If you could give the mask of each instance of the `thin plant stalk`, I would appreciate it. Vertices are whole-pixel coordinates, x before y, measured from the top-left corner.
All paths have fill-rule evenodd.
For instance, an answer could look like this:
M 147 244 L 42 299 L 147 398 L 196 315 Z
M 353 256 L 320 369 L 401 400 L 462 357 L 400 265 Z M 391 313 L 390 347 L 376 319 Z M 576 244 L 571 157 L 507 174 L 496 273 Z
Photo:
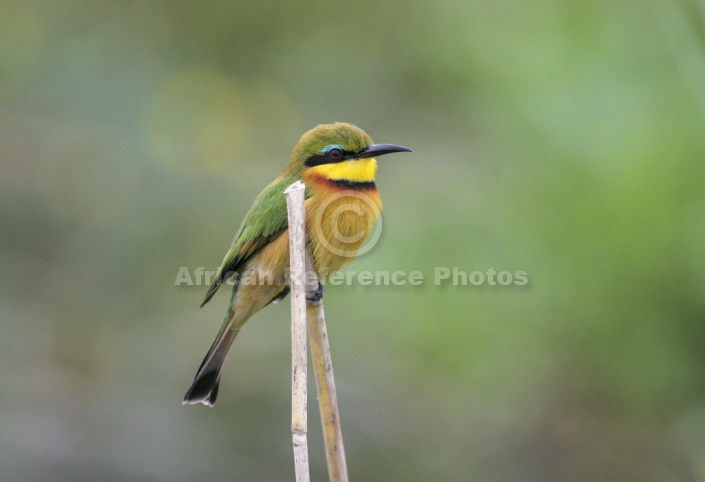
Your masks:
M 323 302 L 316 304 L 308 304 L 307 309 L 309 339 L 315 375 L 328 467 L 330 482 L 347 482 L 348 478 L 345 454 L 332 365 L 324 312 Z
M 310 482 L 307 437 L 307 356 L 306 333 L 306 287 L 304 283 L 306 268 L 305 214 L 304 199 L 305 187 L 303 183 L 297 182 L 288 187 L 284 192 L 287 202 L 289 234 L 290 264 L 290 276 L 292 328 L 292 422 L 291 427 L 295 466 L 295 482 Z
M 322 299 L 316 297 L 319 285 L 310 254 L 306 248 L 304 195 L 306 186 L 300 180 L 287 188 L 285 195 L 287 200 L 290 253 L 292 312 L 292 434 L 297 482 L 309 481 L 308 465 L 306 387 L 307 374 L 306 357 L 306 327 L 307 325 L 317 389 L 330 482 L 348 482 L 348 476 L 331 358 Z

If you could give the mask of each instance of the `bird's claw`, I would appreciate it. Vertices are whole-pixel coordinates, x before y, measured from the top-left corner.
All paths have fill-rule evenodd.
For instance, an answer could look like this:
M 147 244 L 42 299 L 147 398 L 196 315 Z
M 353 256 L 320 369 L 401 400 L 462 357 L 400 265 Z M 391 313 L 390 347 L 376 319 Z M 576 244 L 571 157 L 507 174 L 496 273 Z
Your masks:
M 321 303 L 323 298 L 323 288 L 322 284 L 318 281 L 318 286 L 315 292 L 309 296 L 306 297 L 307 304 L 310 305 L 317 305 Z

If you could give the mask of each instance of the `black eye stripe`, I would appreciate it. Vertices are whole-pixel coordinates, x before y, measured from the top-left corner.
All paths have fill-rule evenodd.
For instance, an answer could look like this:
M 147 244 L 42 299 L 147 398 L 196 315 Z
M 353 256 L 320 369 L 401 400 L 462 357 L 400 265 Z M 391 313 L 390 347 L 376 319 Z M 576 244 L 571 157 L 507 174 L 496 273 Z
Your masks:
M 330 162 L 329 158 L 325 155 L 320 155 L 316 154 L 318 155 L 313 155 L 306 159 L 305 164 L 308 167 L 312 167 L 316 166 L 330 163 Z
M 325 164 L 332 164 L 342 162 L 351 158 L 356 154 L 336 148 L 334 148 L 323 154 L 315 154 L 307 158 L 304 164 L 308 167 L 312 167 Z M 337 155 L 333 152 L 336 151 L 339 155 L 338 157 L 334 157 Z

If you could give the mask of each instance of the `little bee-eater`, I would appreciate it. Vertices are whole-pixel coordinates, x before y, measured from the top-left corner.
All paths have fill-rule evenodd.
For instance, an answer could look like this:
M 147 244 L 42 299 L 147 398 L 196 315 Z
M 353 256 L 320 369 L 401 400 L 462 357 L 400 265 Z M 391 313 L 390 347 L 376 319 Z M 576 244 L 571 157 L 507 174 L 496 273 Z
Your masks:
M 283 191 L 298 179 L 306 184 L 305 196 L 307 243 L 314 269 L 321 280 L 335 272 L 355 257 L 377 220 L 382 204 L 374 182 L 377 168 L 375 157 L 389 153 L 411 151 L 407 148 L 390 144 L 373 144 L 371 138 L 360 129 L 345 122 L 318 126 L 303 135 L 293 150 L 288 163 L 278 177 L 256 199 L 246 216 L 209 289 L 201 306 L 208 302 L 223 283 L 232 279 L 234 283 L 232 296 L 223 325 L 183 399 L 184 404 L 203 404 L 213 406 L 217 397 L 222 367 L 230 347 L 241 328 L 250 317 L 270 303 L 280 301 L 288 294 L 289 243 L 286 202 Z M 319 284 L 319 296 L 323 290 Z

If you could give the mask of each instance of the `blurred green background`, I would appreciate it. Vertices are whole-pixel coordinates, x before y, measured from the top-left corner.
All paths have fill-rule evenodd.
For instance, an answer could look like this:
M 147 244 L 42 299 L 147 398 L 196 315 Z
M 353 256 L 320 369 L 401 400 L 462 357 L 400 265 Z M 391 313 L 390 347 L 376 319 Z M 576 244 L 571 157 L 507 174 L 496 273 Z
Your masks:
M 326 290 L 326 306 L 351 480 L 364 481 L 705 481 L 705 38 L 705 5 L 702 1 L 512 0 L 305 2 L 257 1 L 0 1 L 0 477 L 4 480 L 174 481 L 179 480 L 294 480 L 290 430 L 290 335 L 288 302 L 263 310 L 242 332 L 228 361 L 216 408 L 181 406 L 181 398 L 219 327 L 228 297 L 223 292 L 199 311 L 205 286 L 174 286 L 180 266 L 216 268 L 253 199 L 279 172 L 301 133 L 319 123 L 347 120 L 365 129 L 377 141 L 412 146 L 415 154 L 381 157 L 378 182 L 385 204 L 382 240 L 348 269 L 422 271 L 427 282 L 417 287 L 335 286 Z M 527 286 L 433 286 L 435 267 L 528 272 Z M 312 479 L 327 480 L 314 387 L 310 385 L 309 431 Z

